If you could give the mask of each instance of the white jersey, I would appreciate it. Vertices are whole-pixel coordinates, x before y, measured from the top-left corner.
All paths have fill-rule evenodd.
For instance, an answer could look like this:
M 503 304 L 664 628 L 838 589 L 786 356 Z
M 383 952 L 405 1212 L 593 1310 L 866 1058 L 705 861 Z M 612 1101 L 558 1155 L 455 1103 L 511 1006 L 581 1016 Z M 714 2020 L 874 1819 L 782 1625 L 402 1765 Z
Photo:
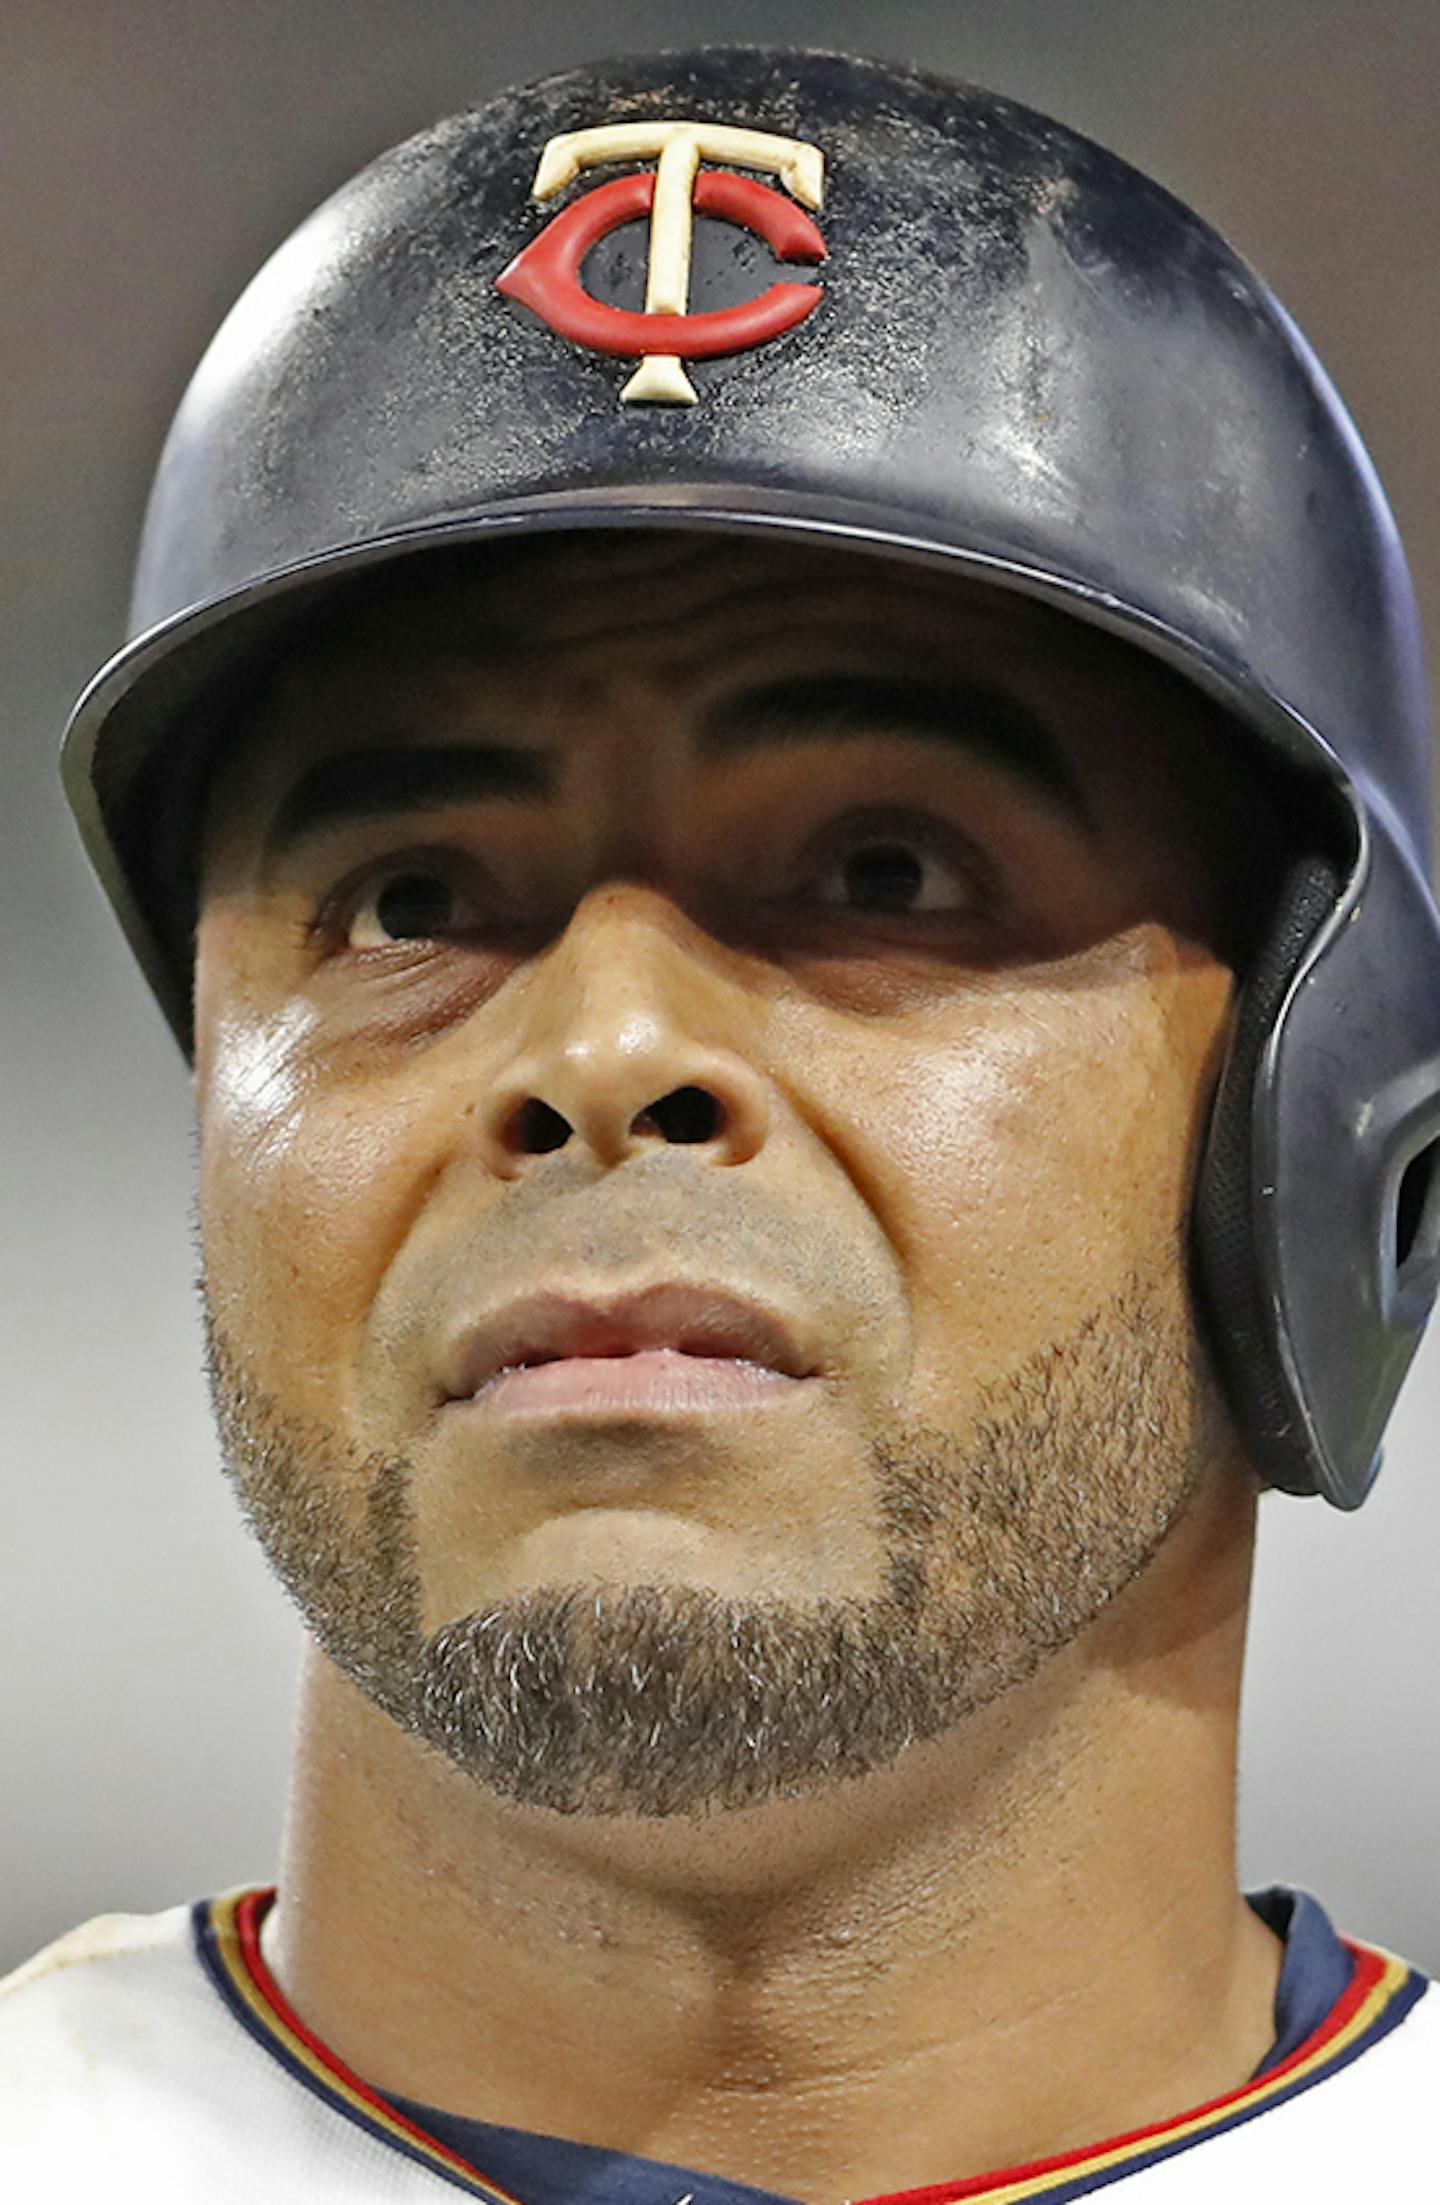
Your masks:
M 343 2065 L 291 2010 L 263 1962 L 258 1927 L 271 1892 L 248 1889 L 148 1916 L 101 1915 L 54 1943 L 0 1984 L 0 2198 L 21 2205 L 433 2205 L 454 2192 L 512 2205 L 512 2195 L 412 2124 Z M 915 2193 L 929 2205 L 962 2196 L 969 2205 L 1067 2201 L 1115 2187 L 1118 2205 L 1252 2205 L 1252 2200 L 1338 2205 L 1440 2198 L 1435 2101 L 1440 2093 L 1440 2002 L 1419 1973 L 1386 1951 L 1345 1940 L 1356 1961 L 1350 1986 L 1318 2029 L 1281 2064 L 1232 2093 L 1146 2130 L 1042 2162 Z

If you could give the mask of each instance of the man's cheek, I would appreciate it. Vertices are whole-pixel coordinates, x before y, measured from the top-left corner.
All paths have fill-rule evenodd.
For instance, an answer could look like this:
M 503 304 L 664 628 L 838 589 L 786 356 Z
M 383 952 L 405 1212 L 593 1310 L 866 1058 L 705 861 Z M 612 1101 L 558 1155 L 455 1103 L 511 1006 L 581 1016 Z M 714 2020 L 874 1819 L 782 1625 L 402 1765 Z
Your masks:
M 340 1407 L 377 1291 L 433 1183 L 435 1167 L 422 1152 L 427 1120 L 421 1099 L 401 1091 L 289 1092 L 272 1076 L 216 1078 L 202 1115 L 201 1213 L 208 1292 L 220 1321 L 261 1363 L 260 1375 L 284 1393 L 292 1408 L 330 1419 Z
M 921 1380 L 949 1405 L 1021 1362 L 1038 1346 L 1069 1331 L 1126 1282 L 1138 1265 L 1176 1251 L 1186 1198 L 1193 1066 L 1176 1063 L 1162 991 L 1120 994 L 1100 990 L 1033 1003 L 1024 1020 L 914 1068 L 907 1113 L 896 1119 L 897 1184 L 904 1190 L 897 1220 L 913 1282 Z

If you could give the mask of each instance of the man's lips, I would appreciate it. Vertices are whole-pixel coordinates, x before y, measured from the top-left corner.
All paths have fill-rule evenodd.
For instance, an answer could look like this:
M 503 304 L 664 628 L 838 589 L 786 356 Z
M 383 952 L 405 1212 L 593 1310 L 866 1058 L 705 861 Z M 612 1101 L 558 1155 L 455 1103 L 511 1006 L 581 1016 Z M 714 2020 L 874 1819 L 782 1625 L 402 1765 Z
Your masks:
M 488 1407 L 705 1407 L 759 1400 L 818 1373 L 819 1358 L 792 1322 L 771 1308 L 724 1288 L 670 1281 L 601 1301 L 546 1291 L 506 1304 L 459 1342 L 449 1359 L 445 1388 L 451 1404 L 482 1403 Z
M 667 1347 L 602 1358 L 572 1356 L 503 1371 L 485 1383 L 473 1399 L 453 1406 L 488 1414 L 532 1412 L 588 1411 L 615 1414 L 695 1411 L 753 1406 L 798 1392 L 806 1382 L 750 1361 L 725 1357 L 702 1357 Z

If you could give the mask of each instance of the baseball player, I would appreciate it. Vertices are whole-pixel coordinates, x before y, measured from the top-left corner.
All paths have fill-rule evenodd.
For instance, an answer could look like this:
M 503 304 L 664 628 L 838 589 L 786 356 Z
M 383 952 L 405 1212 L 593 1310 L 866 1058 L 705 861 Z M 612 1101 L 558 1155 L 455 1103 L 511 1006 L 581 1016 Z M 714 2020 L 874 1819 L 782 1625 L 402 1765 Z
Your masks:
M 508 2205 L 738 2205 L 748 2200 L 1306 2199 L 1431 2195 L 1438 2004 L 1415 1967 L 1346 1934 L 1312 1893 L 1236 1887 L 1235 1729 L 1257 1497 L 1267 1487 L 1356 1509 L 1434 1295 L 1440 1240 L 1440 935 L 1426 872 L 1426 739 L 1414 602 L 1389 515 L 1351 424 L 1285 313 L 1212 231 L 1152 182 L 1055 122 L 977 90 L 837 55 L 724 49 L 581 69 L 452 118 L 382 158 L 312 217 L 254 280 L 197 370 L 160 463 L 140 558 L 132 639 L 88 688 L 66 737 L 65 784 L 106 891 L 194 1073 L 208 1371 L 227 1476 L 307 1631 L 290 1807 L 276 1880 L 76 1929 L 0 1985 L 0 2193 L 18 2200 L 405 2202 L 457 2191 Z

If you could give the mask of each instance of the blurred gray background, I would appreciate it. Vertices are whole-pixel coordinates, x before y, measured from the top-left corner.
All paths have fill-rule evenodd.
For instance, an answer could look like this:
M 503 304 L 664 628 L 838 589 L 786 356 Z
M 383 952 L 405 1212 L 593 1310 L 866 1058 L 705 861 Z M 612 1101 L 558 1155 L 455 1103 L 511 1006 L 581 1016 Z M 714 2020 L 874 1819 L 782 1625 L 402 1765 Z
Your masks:
M 1058 114 L 1151 170 L 1222 228 L 1275 285 L 1337 378 L 1375 455 L 1411 549 L 1433 644 L 1440 635 L 1440 449 L 1434 361 L 1440 342 L 1440 11 L 1433 0 L 1208 0 L 1006 0 L 860 6 L 824 0 L 507 7 L 467 0 L 6 0 L 0 10 L 0 433 L 5 503 L 0 555 L 0 912 L 5 945 L 0 1113 L 0 1439 L 3 1485 L 0 1627 L 0 1970 L 91 1913 L 155 1909 L 274 1874 L 298 1627 L 249 1542 L 221 1478 L 203 1390 L 189 1220 L 195 1145 L 185 1069 L 91 882 L 61 798 L 54 757 L 69 701 L 122 635 L 130 555 L 165 422 L 209 333 L 254 268 L 313 204 L 386 145 L 503 84 L 593 56 L 708 38 L 846 45 L 967 75 Z M 1318 1893 L 1342 1927 L 1440 1970 L 1440 1606 L 1431 1583 L 1440 1555 L 1440 1326 L 1433 1327 L 1392 1426 L 1386 1473 L 1358 1518 L 1271 1494 L 1264 1504 L 1242 1760 L 1242 1881 L 1298 1883 Z

